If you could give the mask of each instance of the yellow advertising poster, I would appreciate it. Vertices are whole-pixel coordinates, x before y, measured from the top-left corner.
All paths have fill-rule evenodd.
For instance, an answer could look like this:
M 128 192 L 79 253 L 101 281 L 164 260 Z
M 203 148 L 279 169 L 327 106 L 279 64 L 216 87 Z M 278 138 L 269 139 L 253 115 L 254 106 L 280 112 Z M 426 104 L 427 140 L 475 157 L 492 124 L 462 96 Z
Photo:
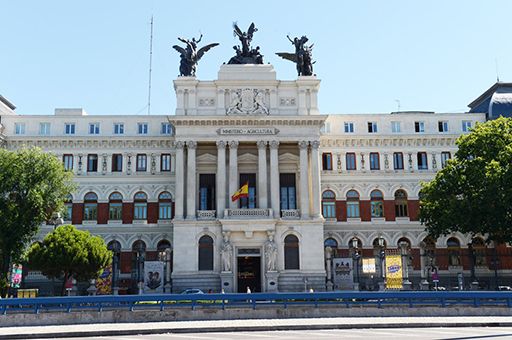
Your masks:
M 403 288 L 402 262 L 401 255 L 386 255 L 385 259 L 386 265 L 386 289 L 401 289 Z

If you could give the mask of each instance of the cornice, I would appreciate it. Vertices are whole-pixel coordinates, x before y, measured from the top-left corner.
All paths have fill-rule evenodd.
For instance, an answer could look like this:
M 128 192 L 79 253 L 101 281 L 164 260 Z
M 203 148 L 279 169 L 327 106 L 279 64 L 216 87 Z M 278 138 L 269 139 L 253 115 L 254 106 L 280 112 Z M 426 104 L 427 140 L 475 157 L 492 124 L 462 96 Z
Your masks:
M 295 116 L 224 116 L 218 115 L 220 116 L 168 116 L 169 122 L 177 126 L 217 126 L 221 127 L 232 126 L 316 126 L 321 127 L 327 118 L 327 115 Z
M 435 135 L 419 136 L 415 135 L 393 136 L 327 136 L 323 135 L 320 139 L 322 147 L 365 147 L 400 146 L 407 146 L 411 147 L 418 146 L 455 146 L 456 141 L 460 135 L 453 135 L 449 136 L 443 135 Z
M 22 138 L 18 137 L 14 138 L 7 138 L 8 147 L 14 149 L 22 147 L 29 147 L 34 146 L 47 149 L 52 148 L 54 149 L 59 148 L 107 148 L 119 148 L 123 149 L 136 148 L 172 148 L 174 137 L 134 137 L 116 138 L 114 139 L 110 137 L 98 138 L 92 138 L 84 136 L 82 137 L 65 138 L 57 137 L 48 138 L 34 137 L 28 137 Z

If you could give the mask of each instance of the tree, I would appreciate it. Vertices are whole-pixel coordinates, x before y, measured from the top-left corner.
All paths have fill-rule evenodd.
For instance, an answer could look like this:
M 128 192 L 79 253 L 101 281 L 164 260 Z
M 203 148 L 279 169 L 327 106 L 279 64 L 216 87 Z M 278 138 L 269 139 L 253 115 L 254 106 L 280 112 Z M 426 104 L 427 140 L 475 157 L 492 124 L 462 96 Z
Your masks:
M 446 167 L 440 171 L 432 181 L 423 185 L 420 195 L 421 199 L 420 208 L 420 219 L 425 225 L 428 232 L 435 237 L 456 231 L 464 233 L 488 235 L 487 239 L 498 243 L 507 242 L 512 242 L 512 119 L 506 118 L 499 118 L 476 126 L 469 134 L 459 137 L 457 141 L 458 149 L 455 155 L 455 159 L 448 161 Z
M 72 173 L 64 170 L 62 162 L 53 155 L 44 152 L 36 148 L 30 148 L 17 151 L 0 150 L 0 296 L 4 295 L 10 263 L 19 261 L 26 247 L 36 234 L 44 221 L 48 221 L 54 212 L 62 210 L 64 201 L 67 195 L 73 191 L 75 187 L 72 181 Z
M 43 274 L 51 279 L 56 278 L 63 278 L 62 294 L 64 292 L 65 284 L 68 279 L 72 277 L 80 281 L 86 281 L 97 278 L 101 273 L 104 268 L 111 264 L 112 258 L 112 252 L 107 247 L 103 239 L 98 236 L 93 236 L 87 231 L 82 231 L 77 229 L 71 225 L 63 225 L 56 228 L 53 232 L 46 235 L 42 243 L 37 242 L 32 245 L 27 254 L 28 264 L 31 269 L 42 271 Z

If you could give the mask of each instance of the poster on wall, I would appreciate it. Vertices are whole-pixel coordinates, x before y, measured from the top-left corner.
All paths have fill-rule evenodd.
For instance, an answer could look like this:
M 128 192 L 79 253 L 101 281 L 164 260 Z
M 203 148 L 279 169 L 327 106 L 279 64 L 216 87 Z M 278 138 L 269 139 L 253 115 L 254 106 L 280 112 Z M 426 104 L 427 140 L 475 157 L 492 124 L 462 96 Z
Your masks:
M 376 265 L 375 258 L 363 258 L 362 266 L 362 270 L 364 274 L 375 274 L 376 272 Z
M 397 254 L 386 254 L 385 260 L 386 266 L 386 289 L 403 289 L 402 259 L 401 255 Z
M 110 295 L 112 292 L 112 266 L 107 266 L 103 271 L 96 281 L 96 290 L 97 288 L 96 294 L 99 295 Z
M 352 290 L 354 286 L 353 279 L 353 273 L 352 258 L 334 258 L 333 261 L 334 283 L 334 290 Z
M 160 261 L 146 261 L 144 264 L 144 292 L 149 293 L 163 293 L 164 263 Z
M 10 281 L 10 287 L 16 289 L 20 288 L 22 279 L 22 272 L 23 268 L 21 264 L 13 264 L 12 267 Z

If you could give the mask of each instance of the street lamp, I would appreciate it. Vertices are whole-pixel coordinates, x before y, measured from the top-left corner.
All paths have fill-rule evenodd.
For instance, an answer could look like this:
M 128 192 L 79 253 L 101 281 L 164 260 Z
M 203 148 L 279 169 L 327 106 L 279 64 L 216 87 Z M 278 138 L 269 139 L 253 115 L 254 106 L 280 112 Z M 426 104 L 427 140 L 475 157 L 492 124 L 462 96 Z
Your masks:
M 402 260 L 403 278 L 403 289 L 406 290 L 411 290 L 412 288 L 412 284 L 409 280 L 408 263 L 409 253 L 408 249 L 409 247 L 409 243 L 405 241 L 403 241 L 399 243 L 399 244 L 401 251 Z
M 141 295 L 143 291 L 143 281 L 144 283 L 143 277 L 144 273 L 143 275 L 144 258 L 144 254 L 145 248 L 142 243 L 143 242 L 139 242 L 136 251 L 137 249 L 137 276 L 138 294 Z
M 498 268 L 499 262 L 497 254 L 497 245 L 495 241 L 493 241 L 493 262 L 495 281 L 495 289 L 498 290 L 499 290 L 498 273 Z
M 379 235 L 378 241 L 379 249 L 380 269 L 380 274 L 381 280 L 379 283 L 379 290 L 381 291 L 385 290 L 385 273 L 384 269 L 385 265 L 384 263 L 385 257 L 385 241 L 383 237 Z
M 57 227 L 63 224 L 65 222 L 64 221 L 60 213 L 58 212 L 54 212 L 52 215 L 51 219 L 49 221 L 50 224 L 53 225 L 53 231 L 55 231 Z M 54 297 L 55 295 L 55 278 L 52 278 L 52 290 Z M 65 280 L 68 278 L 64 277 L 64 281 Z
M 169 293 L 171 293 L 171 261 L 172 251 L 170 247 L 168 247 L 164 250 L 159 252 L 159 260 L 164 263 L 165 267 L 164 276 L 164 292 Z
M 352 256 L 355 263 L 356 275 L 356 282 L 354 285 L 354 290 L 360 290 L 360 280 L 359 267 L 359 263 L 360 255 L 358 250 L 359 240 L 355 237 L 351 239 L 352 243 L 353 252 Z
M 112 291 L 113 295 L 118 295 L 119 288 L 118 285 L 119 260 L 119 256 L 121 249 L 120 243 L 116 241 L 114 242 L 113 242 L 110 249 L 113 253 L 112 276 Z
M 479 285 L 475 274 L 476 260 L 476 254 L 473 243 L 471 240 L 468 244 L 468 250 L 471 262 L 471 276 L 470 278 L 471 282 L 470 284 L 471 290 L 477 290 Z

